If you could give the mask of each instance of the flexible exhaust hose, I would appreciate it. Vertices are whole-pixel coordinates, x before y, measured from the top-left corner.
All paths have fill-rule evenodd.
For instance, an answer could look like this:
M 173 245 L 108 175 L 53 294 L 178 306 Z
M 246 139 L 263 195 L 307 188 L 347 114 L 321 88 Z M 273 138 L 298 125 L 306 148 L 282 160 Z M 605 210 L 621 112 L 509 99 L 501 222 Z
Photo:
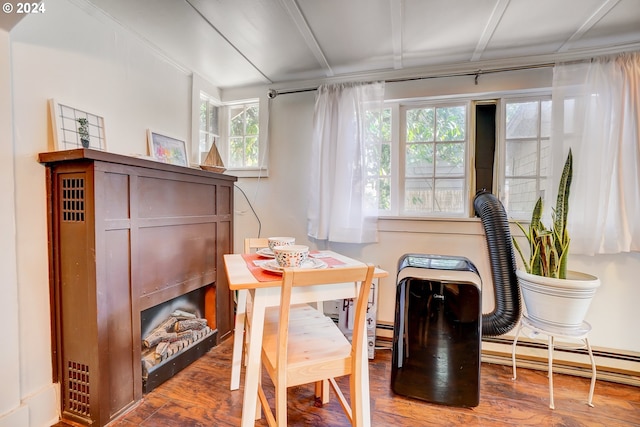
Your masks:
M 515 327 L 520 318 L 522 307 L 521 309 L 520 291 L 516 274 L 516 264 L 508 219 L 502 203 L 491 193 L 481 189 L 476 195 L 474 201 L 474 208 L 476 213 L 481 219 L 485 231 L 494 285 L 495 307 L 491 313 L 482 313 L 482 334 L 488 336 L 497 336 L 507 333 Z

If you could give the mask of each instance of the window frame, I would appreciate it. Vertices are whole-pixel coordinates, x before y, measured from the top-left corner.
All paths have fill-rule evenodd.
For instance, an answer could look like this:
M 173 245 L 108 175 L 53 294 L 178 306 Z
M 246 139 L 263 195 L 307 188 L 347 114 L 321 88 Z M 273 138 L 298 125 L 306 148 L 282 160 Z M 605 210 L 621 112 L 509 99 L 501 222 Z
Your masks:
M 475 136 L 476 119 L 473 106 L 490 100 L 497 104 L 497 115 L 495 124 L 496 140 L 496 148 L 494 156 L 494 168 L 493 191 L 501 201 L 504 199 L 506 146 L 506 106 L 508 102 L 518 102 L 551 100 L 551 90 L 547 88 L 529 91 L 516 91 L 470 95 L 457 95 L 396 100 L 386 100 L 384 107 L 391 109 L 391 205 L 391 209 L 379 211 L 379 217 L 385 219 L 412 220 L 451 220 L 473 218 L 473 190 L 475 175 L 475 167 L 474 162 L 476 145 Z M 464 195 L 463 212 L 458 214 L 437 212 L 418 214 L 412 211 L 405 211 L 404 206 L 406 135 L 406 109 L 425 106 L 445 107 L 465 104 L 466 112 L 466 125 L 464 178 Z M 549 146 L 553 149 L 552 134 L 549 134 Z M 517 216 L 513 219 L 525 221 L 529 219 Z M 511 213 L 507 211 L 507 216 L 512 217 Z M 541 179 L 538 174 L 535 179 Z
M 497 161 L 499 174 L 494 189 L 499 199 L 504 205 L 507 213 L 509 217 L 519 221 L 530 221 L 535 202 L 538 197 L 542 196 L 544 201 L 548 201 L 550 195 L 549 188 L 552 172 L 552 161 L 547 166 L 549 172 L 545 175 L 541 175 L 541 162 L 542 140 L 548 140 L 548 145 L 549 155 L 552 159 L 553 143 L 551 125 L 549 123 L 549 135 L 545 137 L 541 132 L 542 124 L 541 105 L 542 101 L 547 101 L 551 104 L 551 92 L 545 94 L 511 94 L 505 95 L 499 98 L 499 122 L 497 126 L 499 130 L 498 147 L 499 156 Z M 536 173 L 527 177 L 536 181 L 536 196 L 530 207 L 521 211 L 509 211 L 506 190 L 507 144 L 509 139 L 517 140 L 534 139 L 534 137 L 526 138 L 507 138 L 507 104 L 516 102 L 523 103 L 532 101 L 538 102 L 538 122 L 536 125 L 537 132 L 536 137 L 536 154 L 537 158 Z M 510 177 L 519 178 L 525 177 L 522 175 L 514 175 Z M 545 184 L 540 183 L 544 180 Z
M 219 143 L 220 139 L 220 120 L 221 102 L 209 95 L 204 91 L 200 91 L 200 99 L 198 112 L 197 149 L 197 156 L 199 164 L 202 164 L 213 144 L 216 143 L 219 151 L 220 149 Z M 207 105 L 207 113 L 212 110 L 208 107 L 218 108 L 217 129 L 213 130 L 208 129 L 210 121 L 209 117 L 206 118 L 207 126 L 204 131 L 200 126 L 201 122 L 200 117 L 202 106 L 205 102 Z M 208 137 L 203 151 L 202 142 L 202 134 L 204 134 Z
M 446 98 L 415 100 L 399 103 L 398 110 L 398 145 L 397 154 L 398 158 L 397 167 L 397 194 L 395 211 L 398 217 L 405 218 L 464 218 L 469 216 L 468 205 L 470 180 L 470 150 L 471 146 L 470 117 L 471 99 L 451 97 Z M 406 151 L 407 147 L 406 122 L 406 113 L 408 109 L 425 108 L 445 108 L 463 105 L 465 109 L 465 136 L 464 141 L 465 147 L 463 173 L 462 179 L 463 183 L 463 202 L 462 211 L 458 213 L 447 213 L 431 211 L 427 212 L 418 212 L 405 210 L 405 188 L 407 180 L 406 167 Z M 434 128 L 434 148 L 445 140 L 439 142 Z M 435 183 L 438 178 L 435 170 L 431 181 Z
M 218 118 L 219 128 L 219 137 L 217 141 L 217 147 L 220 155 L 227 169 L 224 173 L 229 173 L 237 177 L 260 178 L 269 176 L 269 138 L 268 134 L 269 126 L 269 100 L 266 93 L 243 95 L 234 98 L 224 99 L 220 90 L 195 72 L 192 77 L 191 118 L 191 137 L 188 145 L 190 164 L 200 164 L 200 121 L 201 95 L 205 95 L 215 104 L 219 106 L 219 114 Z M 227 167 L 228 161 L 228 140 L 223 137 L 229 132 L 225 128 L 223 120 L 226 113 L 226 106 L 231 105 L 257 101 L 259 105 L 259 126 L 260 130 L 259 137 L 259 165 L 254 168 L 239 169 Z
M 220 154 L 224 161 L 228 172 L 232 172 L 236 177 L 268 177 L 268 104 L 261 98 L 251 98 L 249 99 L 238 100 L 223 103 L 221 108 L 219 117 L 220 125 L 220 137 L 221 143 L 219 147 Z M 229 160 L 230 146 L 229 112 L 231 108 L 241 106 L 245 107 L 251 104 L 258 104 L 258 124 L 259 128 L 258 135 L 258 166 L 240 167 L 231 167 Z

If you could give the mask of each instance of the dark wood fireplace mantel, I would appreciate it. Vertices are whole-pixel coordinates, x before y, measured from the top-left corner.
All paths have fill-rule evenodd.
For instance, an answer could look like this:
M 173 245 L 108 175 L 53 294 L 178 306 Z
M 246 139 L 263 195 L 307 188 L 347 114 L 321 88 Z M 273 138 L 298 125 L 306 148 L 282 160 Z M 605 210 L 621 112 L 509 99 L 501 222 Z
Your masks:
M 232 252 L 233 232 L 233 188 L 235 177 L 138 158 L 85 149 L 40 153 L 39 161 L 47 167 L 47 184 L 54 381 L 61 383 L 62 418 L 86 425 L 105 425 L 142 398 L 141 337 L 140 313 L 144 310 L 196 289 L 203 289 L 205 296 L 205 316 L 210 327 L 217 331 L 216 344 L 231 333 L 233 322 L 233 299 L 227 285 L 222 262 L 223 254 Z

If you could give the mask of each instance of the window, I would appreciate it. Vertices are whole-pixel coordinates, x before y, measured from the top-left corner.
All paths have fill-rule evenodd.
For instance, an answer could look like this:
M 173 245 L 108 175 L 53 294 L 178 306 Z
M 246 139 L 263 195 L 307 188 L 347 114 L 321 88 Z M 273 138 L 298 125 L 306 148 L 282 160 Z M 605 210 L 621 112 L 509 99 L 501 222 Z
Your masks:
M 446 214 L 459 215 L 464 213 L 466 204 L 465 198 L 466 190 L 466 155 L 468 144 L 467 133 L 467 104 L 456 105 L 427 105 L 406 107 L 402 109 L 402 126 L 405 131 L 402 140 L 404 159 L 404 171 L 401 175 L 402 183 L 400 189 L 403 193 L 401 210 L 403 215 L 415 215 Z
M 199 161 L 202 165 L 211 147 L 219 138 L 219 106 L 208 96 L 201 91 L 200 98 L 200 108 L 199 131 Z
M 510 216 L 520 219 L 528 219 L 538 197 L 545 197 L 547 178 L 550 174 L 551 162 L 550 136 L 551 130 L 551 99 L 534 99 L 507 100 L 504 104 L 504 176 L 503 187 L 500 192 L 501 200 Z
M 378 168 L 367 170 L 368 179 L 366 191 L 371 197 L 371 201 L 377 198 L 379 211 L 390 212 L 391 208 L 391 139 L 392 135 L 391 124 L 391 108 L 383 108 L 382 113 L 367 111 L 366 126 L 367 156 L 378 156 L 379 162 L 367 162 L 367 164 L 374 164 Z
M 482 181 L 483 188 L 497 191 L 510 217 L 518 219 L 528 219 L 537 197 L 544 196 L 551 165 L 551 142 L 550 138 L 551 102 L 549 95 L 523 98 L 505 97 L 489 100 L 450 100 L 412 103 L 388 102 L 381 117 L 369 113 L 367 129 L 372 141 L 381 138 L 382 145 L 372 144 L 371 154 L 379 152 L 381 161 L 377 170 L 369 172 L 368 191 L 377 198 L 380 215 L 407 217 L 451 217 L 472 216 L 471 199 L 474 194 L 471 177 Z M 476 107 L 471 126 L 471 105 Z M 470 149 L 476 149 L 474 156 L 470 156 Z M 468 163 L 475 156 L 475 164 Z M 482 164 L 477 163 L 482 156 Z
M 213 144 L 215 144 L 227 170 L 234 170 L 233 175 L 246 177 L 259 176 L 268 176 L 268 170 L 266 164 L 267 141 L 265 135 L 260 135 L 260 127 L 267 127 L 268 115 L 260 114 L 260 101 L 256 99 L 231 103 L 223 103 L 200 91 L 198 126 L 198 153 L 199 162 L 203 162 Z
M 249 168 L 258 168 L 260 152 L 259 147 L 259 105 L 257 101 L 251 103 L 227 106 L 228 118 L 228 167 L 236 169 Z

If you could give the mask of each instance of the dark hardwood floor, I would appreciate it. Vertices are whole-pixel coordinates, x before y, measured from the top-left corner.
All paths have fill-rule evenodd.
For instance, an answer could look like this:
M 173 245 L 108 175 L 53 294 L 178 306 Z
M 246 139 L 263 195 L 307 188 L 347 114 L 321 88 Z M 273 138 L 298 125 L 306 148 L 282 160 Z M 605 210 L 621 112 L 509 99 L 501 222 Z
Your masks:
M 370 362 L 371 401 L 372 425 L 377 427 L 398 426 L 510 426 L 623 427 L 640 426 L 640 388 L 601 381 L 597 381 L 593 403 L 596 407 L 589 407 L 586 403 L 590 379 L 554 374 L 555 411 L 548 408 L 548 385 L 546 372 L 518 368 L 518 381 L 512 381 L 512 367 L 482 363 L 480 404 L 473 408 L 461 408 L 432 404 L 395 395 L 390 388 L 391 350 L 376 350 L 376 358 Z M 230 365 L 232 340 L 228 340 L 146 395 L 138 405 L 111 423 L 109 427 L 179 427 L 240 426 L 243 387 L 235 391 L 229 391 Z M 313 386 L 291 387 L 289 394 L 289 426 L 348 427 L 348 422 L 334 396 L 329 404 L 321 408 L 314 407 Z M 256 422 L 256 426 L 267 426 L 264 418 Z M 55 427 L 68 427 L 61 421 Z M 270 383 L 265 374 L 265 385 Z

